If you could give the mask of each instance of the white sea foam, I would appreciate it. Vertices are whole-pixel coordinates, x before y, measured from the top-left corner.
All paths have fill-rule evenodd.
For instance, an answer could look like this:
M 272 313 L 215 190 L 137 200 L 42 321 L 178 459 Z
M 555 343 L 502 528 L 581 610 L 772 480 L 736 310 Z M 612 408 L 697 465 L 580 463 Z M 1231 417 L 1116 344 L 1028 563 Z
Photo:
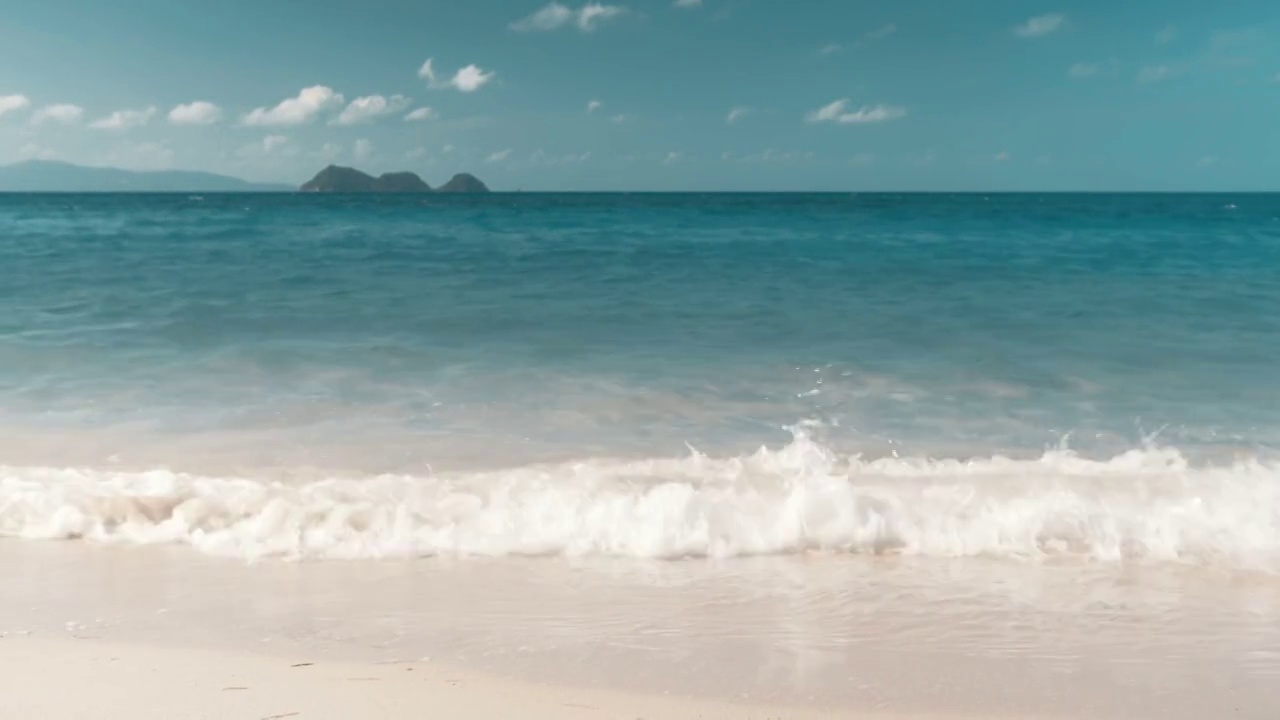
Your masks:
M 1070 555 L 1098 562 L 1175 562 L 1280 573 L 1280 467 L 1254 461 L 1211 467 L 1194 467 L 1175 449 L 1153 447 L 1130 451 L 1107 460 L 1090 460 L 1061 449 L 1030 460 L 996 457 L 964 461 L 898 457 L 870 460 L 839 455 L 799 431 L 791 444 L 741 457 L 713 458 L 693 451 L 688 457 L 634 461 L 599 459 L 462 474 L 334 479 L 298 485 L 256 479 L 203 477 L 160 470 L 132 473 L 82 469 L 0 467 L 0 536 L 126 543 L 185 543 L 207 553 L 250 558 L 267 556 L 349 558 L 448 555 L 595 555 L 639 557 L 729 556 L 803 552 L 897 553 L 938 557 L 994 556 L 1033 560 Z

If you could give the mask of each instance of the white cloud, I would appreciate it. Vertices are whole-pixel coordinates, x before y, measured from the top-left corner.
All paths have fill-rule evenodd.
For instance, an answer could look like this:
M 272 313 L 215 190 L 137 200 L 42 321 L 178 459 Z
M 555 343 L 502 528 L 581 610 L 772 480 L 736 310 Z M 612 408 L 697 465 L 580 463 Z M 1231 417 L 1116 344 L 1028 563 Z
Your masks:
M 342 152 L 341 146 L 335 143 L 328 142 L 323 145 L 318 153 L 320 157 L 330 160 L 337 158 Z
M 396 113 L 408 106 L 410 99 L 401 95 L 394 95 L 389 98 L 379 95 L 371 95 L 353 99 L 331 124 L 347 126 L 365 123 L 387 114 Z
M 662 162 L 663 165 L 672 165 L 677 163 L 683 159 L 683 154 L 675 151 L 670 151 L 665 157 Z
M 32 116 L 30 122 L 34 125 L 40 125 L 48 122 L 52 122 L 67 125 L 79 123 L 83 117 L 84 111 L 80 106 L 69 104 L 54 104 L 39 109 Z
M 269 154 L 278 148 L 284 146 L 288 141 L 288 137 L 281 135 L 270 135 L 263 138 L 262 143 L 263 152 Z
M 842 45 L 838 43 L 831 43 L 821 48 L 819 51 L 820 55 L 828 56 L 840 53 L 843 49 Z
M 417 159 L 427 156 L 427 150 L 423 147 L 419 146 L 410 150 L 405 154 L 405 158 L 410 160 Z
M 873 106 L 863 106 L 851 112 L 848 108 L 849 99 L 839 99 L 806 115 L 806 121 L 811 123 L 832 122 L 843 124 L 871 124 L 891 121 L 904 117 L 907 113 L 906 108 L 884 104 L 877 104 Z
M 1068 68 L 1068 76 L 1075 78 L 1084 78 L 1093 76 L 1099 73 L 1103 67 L 1099 64 L 1093 63 L 1085 63 L 1081 62 L 1074 64 Z
M 139 110 L 119 110 L 90 124 L 91 128 L 106 130 L 121 131 L 147 125 L 157 111 L 154 106 Z
M 620 6 L 602 5 L 598 3 L 589 3 L 579 11 L 577 24 L 580 30 L 587 32 L 592 31 L 597 20 L 604 20 L 624 14 L 627 10 Z
M 450 82 L 453 86 L 462 92 L 473 92 L 489 82 L 495 74 L 491 72 L 486 73 L 477 66 L 473 64 L 460 68 Z
M 863 37 L 868 40 L 877 40 L 886 38 L 898 31 L 896 25 L 891 23 L 883 26 L 872 31 L 865 33 Z
M 1013 31 L 1015 35 L 1025 38 L 1034 38 L 1048 35 L 1060 29 L 1066 20 L 1066 16 L 1060 13 L 1052 13 L 1030 18 L 1024 23 L 1015 27 Z
M 258 107 L 243 117 L 242 124 L 249 126 L 295 126 L 311 122 L 320 114 L 334 107 L 341 106 L 344 100 L 343 95 L 326 86 L 318 85 L 302 89 L 296 97 L 286 99 L 272 108 Z
M 434 70 L 433 59 L 428 58 L 419 69 L 418 76 L 427 80 L 430 88 L 437 89 L 453 88 L 465 93 L 474 92 L 492 80 L 497 73 L 484 71 L 475 64 L 465 66 L 456 71 L 452 78 L 446 81 L 439 80 Z
M 997 162 L 1006 162 L 1012 158 L 1011 154 L 1007 151 L 1001 151 L 996 154 L 993 159 Z
M 1172 25 L 1168 25 L 1156 33 L 1155 40 L 1155 44 L 1162 46 L 1170 43 L 1177 39 L 1179 33 L 1176 27 Z
M 0 96 L 0 117 L 8 113 L 24 109 L 30 105 L 30 100 L 24 95 L 16 94 L 14 95 Z
M 611 117 L 611 121 L 617 124 L 621 124 L 625 123 L 630 119 L 628 115 L 624 114 L 617 114 Z
M 743 106 L 739 106 L 731 109 L 726 116 L 726 124 L 733 124 L 738 120 L 752 112 L 751 108 Z
M 692 8 L 702 6 L 702 0 L 674 0 L 673 5 L 680 8 Z
M 486 158 L 485 162 L 490 163 L 497 163 L 505 161 L 511 154 L 512 150 L 510 149 L 503 149 L 505 150 L 498 151 L 491 154 Z
M 352 154 L 355 159 L 361 161 L 367 160 L 373 153 L 373 146 L 370 140 L 362 138 L 356 140 L 353 146 Z
M 454 152 L 455 148 L 452 144 L 447 144 L 442 147 L 441 152 L 444 154 L 448 154 Z
M 416 109 L 405 115 L 404 120 L 407 122 L 420 122 L 435 119 L 437 115 L 433 108 L 428 106 L 424 106 Z
M 1152 83 L 1157 82 L 1175 77 L 1178 73 L 1177 69 L 1167 65 L 1152 65 L 1141 68 L 1137 76 L 1137 81 L 1141 83 Z
M 603 104 L 601 101 L 592 99 L 588 102 L 586 108 L 588 113 L 592 113 L 601 108 Z
M 220 119 L 222 112 L 218 106 L 212 103 L 204 101 L 196 101 L 191 103 L 176 105 L 167 115 L 169 122 L 176 125 L 209 125 L 215 123 Z
M 1201 167 L 1208 167 L 1217 164 L 1219 160 L 1219 157 L 1215 155 L 1209 155 L 1200 158 L 1197 162 L 1197 165 Z
M 626 7 L 612 5 L 604 5 L 597 2 L 591 2 L 576 10 L 570 8 L 557 2 L 552 2 L 531 15 L 510 25 L 511 29 L 520 32 L 551 31 L 573 24 L 581 31 L 588 32 L 594 30 L 598 22 L 627 13 Z

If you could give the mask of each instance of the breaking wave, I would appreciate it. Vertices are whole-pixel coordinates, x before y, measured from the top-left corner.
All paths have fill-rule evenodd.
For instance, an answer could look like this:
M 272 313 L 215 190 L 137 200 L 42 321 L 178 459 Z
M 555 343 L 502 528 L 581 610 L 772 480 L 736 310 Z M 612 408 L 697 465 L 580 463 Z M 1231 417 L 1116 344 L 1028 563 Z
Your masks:
M 178 543 L 212 554 L 248 558 L 373 558 L 421 556 L 588 555 L 646 558 L 719 557 L 823 551 L 835 553 L 892 553 L 943 558 L 990 556 L 1034 560 L 1066 555 L 1099 562 L 1173 562 L 1280 573 L 1280 467 L 1255 460 L 1215 466 L 1195 466 L 1174 448 L 1139 448 L 1105 460 L 1090 460 L 1066 450 L 1053 450 L 1034 460 L 997 457 L 969 460 L 892 457 L 872 459 L 841 455 L 799 431 L 787 446 L 717 459 L 694 451 L 686 457 L 639 460 L 593 459 L 480 472 L 419 476 L 387 475 L 292 484 L 261 479 L 206 477 L 161 470 L 133 473 L 67 468 L 0 467 L 0 536 L 40 539 L 81 539 L 110 543 Z

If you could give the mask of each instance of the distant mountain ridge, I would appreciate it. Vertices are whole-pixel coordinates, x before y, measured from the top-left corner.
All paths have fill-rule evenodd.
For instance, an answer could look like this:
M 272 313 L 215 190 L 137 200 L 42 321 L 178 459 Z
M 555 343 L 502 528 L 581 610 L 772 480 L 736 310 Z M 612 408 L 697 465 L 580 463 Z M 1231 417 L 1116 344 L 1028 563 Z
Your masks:
M 329 165 L 298 189 L 303 192 L 336 193 L 428 193 L 432 192 L 455 193 L 489 193 L 487 186 L 476 177 L 467 173 L 458 173 L 446 183 L 434 190 L 416 174 L 411 172 L 391 172 L 375 177 L 354 168 L 334 165 Z
M 208 172 L 171 170 L 138 171 L 115 168 L 82 166 L 58 161 L 33 160 L 0 167 L 0 192 L 287 192 L 295 190 L 290 185 L 255 183 L 237 178 Z

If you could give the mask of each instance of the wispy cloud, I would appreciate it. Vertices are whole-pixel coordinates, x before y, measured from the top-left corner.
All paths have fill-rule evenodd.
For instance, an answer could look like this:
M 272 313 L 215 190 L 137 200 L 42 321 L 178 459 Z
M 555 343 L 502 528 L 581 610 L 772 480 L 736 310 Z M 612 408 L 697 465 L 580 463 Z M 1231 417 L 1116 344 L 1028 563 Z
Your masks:
M 702 5 L 703 0 L 674 0 L 673 6 L 680 8 L 694 8 Z
M 867 40 L 878 40 L 886 38 L 897 32 L 897 25 L 890 23 L 868 32 L 863 35 L 863 38 Z
M 1179 33 L 1176 27 L 1172 25 L 1168 25 L 1156 33 L 1155 40 L 1156 45 L 1161 46 L 1169 44 L 1178 38 Z
M 1160 64 L 1146 66 L 1140 69 L 1136 78 L 1139 83 L 1153 83 L 1158 82 L 1176 77 L 1180 73 L 1179 69 L 1169 65 Z
M 83 119 L 84 111 L 82 107 L 72 104 L 63 103 L 46 106 L 34 112 L 30 119 L 31 125 L 40 125 L 48 123 L 54 123 L 68 125 L 79 123 Z
M 670 151 L 665 157 L 662 162 L 663 165 L 672 165 L 680 162 L 683 158 L 683 154 L 676 151 Z
M 1085 78 L 1093 76 L 1099 73 L 1102 69 L 1102 65 L 1095 63 L 1082 63 L 1076 63 L 1069 67 L 1067 73 L 1070 77 L 1077 78 Z
M 281 135 L 268 135 L 262 139 L 262 148 L 265 153 L 270 153 L 288 143 L 288 137 Z
M 343 95 L 326 86 L 317 85 L 301 90 L 297 96 L 282 101 L 272 108 L 259 107 L 246 114 L 241 121 L 245 126 L 294 126 L 309 123 L 322 113 L 342 105 L 344 100 Z
M 739 106 L 731 109 L 726 116 L 726 124 L 733 124 L 753 111 L 751 108 L 744 106 Z
M 860 153 L 850 159 L 850 164 L 859 167 L 865 167 L 873 164 L 876 159 L 876 155 L 869 153 Z
M 890 23 L 863 33 L 857 41 L 851 43 L 849 47 L 858 48 L 887 38 L 895 34 L 898 29 L 896 24 Z M 838 42 L 832 42 L 818 49 L 819 54 L 826 56 L 836 55 L 846 50 L 846 45 Z
M 740 162 L 749 163 L 793 162 L 812 161 L 816 156 L 814 152 L 789 151 L 780 151 L 770 148 L 762 153 L 743 156 Z
M 1011 153 L 1007 151 L 1001 151 L 996 154 L 993 159 L 996 163 L 1001 163 L 1009 161 L 1012 157 Z
M 626 114 L 616 114 L 609 119 L 616 124 L 623 124 L 629 121 L 630 116 Z
M 0 116 L 13 112 L 24 109 L 30 106 L 30 101 L 26 96 L 19 94 L 0 96 Z
M 1208 167 L 1217 164 L 1221 158 L 1215 155 L 1208 155 L 1200 158 L 1196 164 L 1201 167 Z
M 549 165 L 553 166 L 580 163 L 589 160 L 592 154 L 588 151 L 580 153 L 571 153 L 563 155 L 556 155 L 548 153 L 541 149 L 532 153 L 529 160 L 530 164 L 545 165 Z
M 474 92 L 490 82 L 497 73 L 484 71 L 475 64 L 470 64 L 457 70 L 449 80 L 439 80 L 434 70 L 433 59 L 428 58 L 419 69 L 418 76 L 428 81 L 428 86 L 434 89 L 442 89 L 451 88 L 466 93 Z
M 408 106 L 410 101 L 407 97 L 400 95 L 394 95 L 389 98 L 379 95 L 372 95 L 355 98 L 330 124 L 345 126 L 355 125 L 369 122 L 382 116 L 400 112 Z
M 408 113 L 404 116 L 404 121 L 409 122 L 421 122 L 433 119 L 437 116 L 433 108 L 428 106 L 424 106 L 416 109 Z
M 841 124 L 869 124 L 886 122 L 902 118 L 907 114 L 906 108 L 885 104 L 865 105 L 855 110 L 849 110 L 849 99 L 840 99 L 807 114 L 805 120 L 810 123 L 831 122 Z
M 512 152 L 511 148 L 492 153 L 484 160 L 488 163 L 499 163 L 508 159 Z
M 212 103 L 204 101 L 196 101 L 191 103 L 178 105 L 171 109 L 167 116 L 170 123 L 176 125 L 210 125 L 215 123 L 221 118 L 222 112 L 218 106 Z
M 1066 16 L 1060 13 L 1052 13 L 1030 18 L 1025 22 L 1013 28 L 1013 33 L 1019 37 L 1026 38 L 1034 38 L 1048 35 L 1060 29 L 1065 24 Z
M 601 108 L 603 104 L 601 101 L 593 99 L 589 101 L 586 106 L 586 111 L 589 113 L 593 113 L 597 110 Z
M 139 110 L 124 110 L 116 111 L 105 117 L 91 123 L 90 127 L 103 130 L 122 131 L 144 126 L 148 124 L 157 111 L 156 107 L 149 107 Z
M 529 16 L 510 24 L 511 29 L 520 32 L 543 32 L 555 30 L 572 25 L 577 27 L 582 32 L 592 32 L 600 22 L 623 15 L 627 12 L 625 7 L 614 5 L 606 5 L 596 2 L 590 2 L 576 10 L 557 2 L 552 2 Z
M 352 153 L 354 158 L 359 161 L 363 161 L 367 160 L 372 156 L 374 149 L 372 142 L 366 138 L 361 138 L 354 141 Z

